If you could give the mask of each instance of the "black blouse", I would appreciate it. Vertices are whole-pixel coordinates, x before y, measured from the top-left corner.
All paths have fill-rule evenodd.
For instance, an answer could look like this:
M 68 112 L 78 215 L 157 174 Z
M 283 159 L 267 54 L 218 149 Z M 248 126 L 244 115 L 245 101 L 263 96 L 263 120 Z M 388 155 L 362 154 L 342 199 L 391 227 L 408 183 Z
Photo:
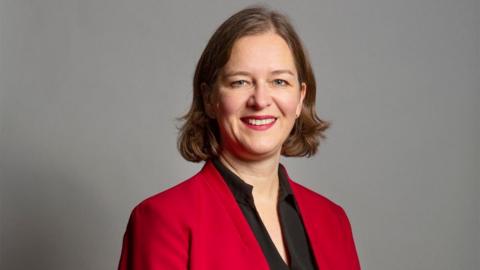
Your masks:
M 220 173 L 229 187 L 249 224 L 256 238 L 259 243 L 271 269 L 276 270 L 292 269 L 297 270 L 304 270 L 317 269 L 311 248 L 300 216 L 298 212 L 298 207 L 286 175 L 279 167 L 278 173 L 279 175 L 278 211 L 283 235 L 285 243 L 290 259 L 290 268 L 283 260 L 280 255 L 258 213 L 255 207 L 254 201 L 252 193 L 253 187 L 242 180 L 225 166 L 218 160 L 218 159 L 214 159 L 213 162 L 216 168 Z

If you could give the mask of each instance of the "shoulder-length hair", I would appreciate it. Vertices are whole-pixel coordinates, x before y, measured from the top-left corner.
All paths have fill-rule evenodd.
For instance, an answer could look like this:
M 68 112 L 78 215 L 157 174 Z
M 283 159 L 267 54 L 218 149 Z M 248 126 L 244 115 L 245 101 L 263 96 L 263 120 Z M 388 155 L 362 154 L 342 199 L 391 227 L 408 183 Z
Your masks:
M 281 154 L 285 156 L 305 156 L 309 157 L 315 154 L 319 145 L 320 138 L 325 138 L 324 131 L 329 127 L 329 123 L 319 118 L 315 111 L 316 84 L 314 74 L 306 52 L 297 34 L 288 18 L 284 15 L 260 6 L 255 6 L 244 9 L 236 13 L 226 20 L 215 32 L 208 42 L 197 64 L 193 80 L 193 100 L 188 113 L 179 119 L 185 121 L 179 130 L 177 146 L 182 156 L 188 161 L 197 162 L 217 157 L 221 151 L 219 127 L 217 121 L 207 115 L 204 104 L 202 89 L 209 91 L 215 91 L 214 86 L 220 71 L 228 61 L 235 41 L 244 36 L 260 34 L 273 31 L 284 39 L 292 52 L 300 83 L 305 83 L 307 87 L 306 95 L 304 99 L 301 113 L 297 119 L 288 137 L 282 147 Z

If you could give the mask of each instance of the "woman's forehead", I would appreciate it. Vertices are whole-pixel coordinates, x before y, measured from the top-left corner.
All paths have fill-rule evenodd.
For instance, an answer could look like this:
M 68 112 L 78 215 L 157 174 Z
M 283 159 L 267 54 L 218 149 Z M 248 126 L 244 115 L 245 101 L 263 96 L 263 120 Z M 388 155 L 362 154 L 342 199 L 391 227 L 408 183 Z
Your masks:
M 276 73 L 291 73 L 296 74 L 295 63 L 292 53 L 288 45 L 282 37 L 272 32 L 262 34 L 246 36 L 239 39 L 233 45 L 229 59 L 223 69 L 224 74 L 261 72 Z

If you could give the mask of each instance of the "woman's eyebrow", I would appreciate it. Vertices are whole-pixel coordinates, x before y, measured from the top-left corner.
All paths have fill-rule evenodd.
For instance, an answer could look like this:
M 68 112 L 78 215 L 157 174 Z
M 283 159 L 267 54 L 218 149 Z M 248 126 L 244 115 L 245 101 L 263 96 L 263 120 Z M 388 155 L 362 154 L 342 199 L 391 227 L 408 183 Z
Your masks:
M 252 74 L 246 71 L 234 71 L 232 72 L 228 72 L 224 73 L 223 77 L 228 78 L 226 77 L 237 76 L 249 76 Z M 270 74 L 275 75 L 284 74 L 288 74 L 292 76 L 295 76 L 295 73 L 292 71 L 288 69 L 282 69 L 278 70 L 275 70 L 270 72 Z
M 227 72 L 223 74 L 223 77 L 228 78 L 226 77 L 237 76 L 248 76 L 252 75 L 248 72 L 244 71 L 234 71 L 232 72 Z
M 292 71 L 287 69 L 284 69 L 280 70 L 275 70 L 270 73 L 274 75 L 284 74 L 284 73 L 288 74 L 292 76 L 295 76 L 295 73 Z

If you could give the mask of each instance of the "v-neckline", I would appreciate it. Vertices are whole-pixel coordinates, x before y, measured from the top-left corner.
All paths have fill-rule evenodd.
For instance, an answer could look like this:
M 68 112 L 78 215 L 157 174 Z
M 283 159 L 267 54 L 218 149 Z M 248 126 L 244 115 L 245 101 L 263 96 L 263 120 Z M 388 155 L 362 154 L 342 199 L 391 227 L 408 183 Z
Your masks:
M 221 175 L 216 169 L 214 164 L 209 159 L 204 166 L 202 173 L 205 173 L 210 187 L 214 189 L 219 196 L 223 206 L 234 224 L 245 247 L 256 257 L 257 261 L 262 261 L 262 264 L 259 269 L 270 269 L 268 262 L 263 253 L 262 249 L 255 236 L 255 235 L 237 203 L 236 199 L 230 191 L 228 186 Z M 296 199 L 300 218 L 303 222 L 308 240 L 312 248 L 313 256 L 316 265 L 320 266 L 320 251 L 313 236 L 313 229 L 310 223 L 313 221 L 306 211 L 306 203 L 301 196 L 298 196 L 299 191 L 297 186 L 289 177 L 284 167 L 280 164 L 281 169 L 284 170 L 285 175 L 294 195 Z M 285 262 L 279 253 L 270 236 L 267 230 L 267 234 L 277 254 L 289 270 L 290 266 Z M 263 228 L 266 230 L 265 226 L 262 221 Z

